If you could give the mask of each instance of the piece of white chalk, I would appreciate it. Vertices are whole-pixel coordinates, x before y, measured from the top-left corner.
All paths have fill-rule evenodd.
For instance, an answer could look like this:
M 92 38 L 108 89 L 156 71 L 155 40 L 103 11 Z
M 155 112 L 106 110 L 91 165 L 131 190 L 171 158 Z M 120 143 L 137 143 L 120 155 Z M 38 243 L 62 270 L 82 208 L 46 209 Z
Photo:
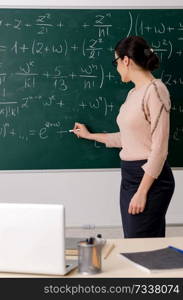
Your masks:
M 70 130 L 68 131 L 70 132 L 74 132 L 74 130 L 72 129 Z M 76 129 L 76 131 L 80 131 L 80 129 Z

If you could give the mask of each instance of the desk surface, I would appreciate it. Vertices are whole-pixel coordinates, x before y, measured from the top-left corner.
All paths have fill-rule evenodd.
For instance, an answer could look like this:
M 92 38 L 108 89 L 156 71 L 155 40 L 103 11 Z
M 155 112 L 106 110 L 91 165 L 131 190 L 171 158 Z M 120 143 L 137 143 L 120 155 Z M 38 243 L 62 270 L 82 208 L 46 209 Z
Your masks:
M 0 273 L 0 277 L 46 277 L 79 277 L 94 277 L 98 278 L 116 277 L 120 278 L 135 277 L 179 277 L 183 278 L 183 270 L 177 270 L 149 273 L 140 269 L 124 259 L 120 256 L 120 252 L 126 252 L 145 251 L 159 249 L 171 245 L 178 247 L 183 249 L 183 237 L 174 237 L 170 238 L 156 238 L 134 239 L 111 239 L 107 241 L 107 245 L 114 243 L 115 247 L 110 254 L 106 259 L 102 258 L 102 273 L 95 275 L 86 276 L 79 274 L 77 269 L 71 272 L 66 276 L 43 275 L 8 273 Z M 103 250 L 104 254 L 105 254 L 105 249 Z

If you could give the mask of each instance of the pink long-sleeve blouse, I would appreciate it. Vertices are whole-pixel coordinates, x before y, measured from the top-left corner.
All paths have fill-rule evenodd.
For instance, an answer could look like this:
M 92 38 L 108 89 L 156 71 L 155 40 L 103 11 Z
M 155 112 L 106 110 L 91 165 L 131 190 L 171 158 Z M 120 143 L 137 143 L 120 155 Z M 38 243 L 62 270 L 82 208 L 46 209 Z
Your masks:
M 119 155 L 122 160 L 140 160 L 147 159 L 147 162 L 142 167 L 146 173 L 155 178 L 157 178 L 161 172 L 168 153 L 169 131 L 170 123 L 169 114 L 171 106 L 170 98 L 168 90 L 165 84 L 159 79 L 154 79 L 151 83 L 147 84 L 136 90 L 134 88 L 130 90 L 124 103 L 121 107 L 116 120 L 120 130 L 119 132 L 105 134 L 107 138 L 106 147 L 117 147 L 122 148 Z

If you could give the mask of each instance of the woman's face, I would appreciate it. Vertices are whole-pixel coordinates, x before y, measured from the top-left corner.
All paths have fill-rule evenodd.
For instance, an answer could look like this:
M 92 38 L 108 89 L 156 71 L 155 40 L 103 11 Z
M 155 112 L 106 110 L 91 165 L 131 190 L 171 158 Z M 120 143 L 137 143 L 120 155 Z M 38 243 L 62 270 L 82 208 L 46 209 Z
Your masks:
M 116 60 L 117 66 L 117 70 L 121 77 L 122 82 L 129 82 L 130 80 L 129 76 L 128 75 L 129 67 L 128 69 L 129 63 L 129 59 L 126 55 L 123 59 L 117 57 L 119 57 L 115 52 L 115 59 L 118 59 Z

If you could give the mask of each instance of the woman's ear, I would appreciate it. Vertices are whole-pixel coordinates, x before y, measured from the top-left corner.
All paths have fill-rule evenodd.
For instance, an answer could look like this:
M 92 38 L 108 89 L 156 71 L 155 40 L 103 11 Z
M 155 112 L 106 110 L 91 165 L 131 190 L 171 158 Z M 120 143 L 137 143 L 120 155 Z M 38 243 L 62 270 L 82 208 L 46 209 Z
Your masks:
M 128 56 L 124 56 L 123 61 L 126 67 L 127 66 L 128 67 L 130 63 L 130 58 Z

